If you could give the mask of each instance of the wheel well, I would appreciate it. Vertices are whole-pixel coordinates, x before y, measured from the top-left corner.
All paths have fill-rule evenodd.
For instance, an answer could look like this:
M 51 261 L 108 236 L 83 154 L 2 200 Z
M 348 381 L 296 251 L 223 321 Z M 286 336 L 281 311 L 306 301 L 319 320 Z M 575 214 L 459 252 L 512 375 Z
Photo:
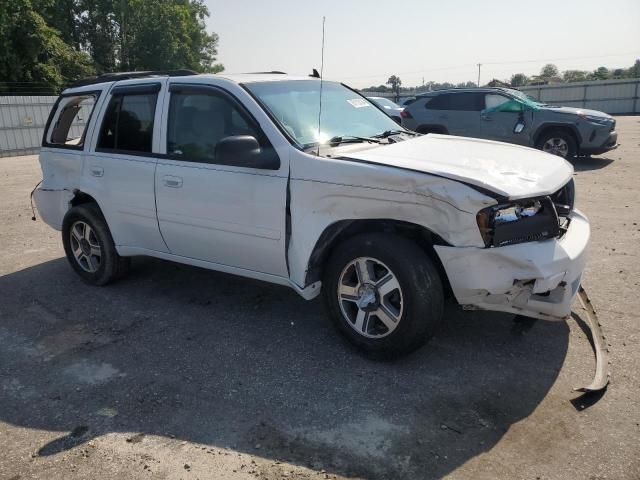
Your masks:
M 384 232 L 399 235 L 414 241 L 430 258 L 434 263 L 441 277 L 446 292 L 451 292 L 451 288 L 444 268 L 435 250 L 433 245 L 449 245 L 441 237 L 422 226 L 408 222 L 386 219 L 371 219 L 367 220 L 342 220 L 328 226 L 320 236 L 310 257 L 304 284 L 309 285 L 321 279 L 323 274 L 323 268 L 334 249 L 347 239 L 359 234 Z
M 104 215 L 98 203 L 95 198 L 88 194 L 79 190 L 74 190 L 75 194 L 70 202 L 70 206 L 73 207 L 85 204 L 95 204 L 100 214 L 104 217 Z
M 90 203 L 96 203 L 97 205 L 97 201 L 91 196 L 81 191 L 77 190 L 76 189 L 75 194 L 70 203 L 73 207 L 83 204 Z
M 424 134 L 430 133 L 443 134 L 448 134 L 448 133 L 447 129 L 443 126 L 439 125 L 419 125 L 415 130 L 416 132 Z
M 579 150 L 580 142 L 580 138 L 578 133 L 571 126 L 565 125 L 547 125 L 540 128 L 540 130 L 536 133 L 534 145 L 539 146 L 540 139 L 546 134 L 552 131 L 562 131 L 572 136 L 576 144 L 576 146 Z

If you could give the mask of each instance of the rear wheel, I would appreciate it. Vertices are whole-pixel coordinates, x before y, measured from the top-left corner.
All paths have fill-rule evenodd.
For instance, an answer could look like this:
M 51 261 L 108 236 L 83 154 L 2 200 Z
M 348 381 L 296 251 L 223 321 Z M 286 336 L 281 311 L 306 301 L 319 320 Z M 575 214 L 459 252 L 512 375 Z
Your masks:
M 443 293 L 441 280 L 435 267 L 427 255 L 414 243 L 402 237 L 383 233 L 358 235 L 344 242 L 332 254 L 326 267 L 323 282 L 323 292 L 326 306 L 335 325 L 352 343 L 366 351 L 397 355 L 411 352 L 427 341 L 433 334 L 442 317 L 443 305 Z
M 119 256 L 107 225 L 97 205 L 91 203 L 74 207 L 67 212 L 63 221 L 62 236 L 63 244 L 67 258 L 72 267 L 86 283 L 96 285 L 104 285 L 124 275 L 128 270 L 130 262 L 129 258 Z
M 552 130 L 547 132 L 543 133 L 537 143 L 537 147 L 543 151 L 567 159 L 574 158 L 577 154 L 577 144 L 572 134 L 564 130 Z

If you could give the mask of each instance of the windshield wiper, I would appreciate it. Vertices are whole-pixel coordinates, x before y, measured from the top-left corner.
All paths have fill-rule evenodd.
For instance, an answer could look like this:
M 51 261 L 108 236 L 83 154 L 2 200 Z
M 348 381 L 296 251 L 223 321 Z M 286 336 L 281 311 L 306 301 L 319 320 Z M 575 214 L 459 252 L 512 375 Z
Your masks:
M 337 145 L 345 143 L 358 143 L 365 142 L 376 143 L 380 143 L 379 139 L 372 137 L 364 137 L 348 135 L 344 135 L 340 136 L 335 136 L 328 140 L 328 145 Z
M 371 136 L 374 138 L 386 138 L 392 135 L 401 134 L 416 135 L 415 133 L 407 130 L 399 129 L 395 129 L 397 130 L 388 130 L 376 135 Z

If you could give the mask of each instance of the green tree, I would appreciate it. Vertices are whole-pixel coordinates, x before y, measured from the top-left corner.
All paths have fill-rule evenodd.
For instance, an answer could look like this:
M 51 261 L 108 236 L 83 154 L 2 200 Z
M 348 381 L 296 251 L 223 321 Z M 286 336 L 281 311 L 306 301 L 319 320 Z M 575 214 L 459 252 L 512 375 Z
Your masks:
M 54 90 L 58 90 L 69 81 L 90 75 L 94 72 L 91 60 L 86 53 L 80 51 L 64 41 L 59 31 L 48 25 L 42 14 L 54 6 L 53 0 L 11 0 L 0 9 L 0 82 L 38 82 L 39 89 L 45 86 Z
M 589 74 L 589 72 L 580 70 L 567 70 L 563 72 L 563 80 L 566 82 L 572 82 L 587 81 Z
M 611 77 L 617 79 L 621 79 L 626 77 L 627 76 L 627 72 L 625 69 L 621 68 L 615 68 L 611 73 Z
M 627 70 L 627 74 L 626 74 L 628 78 L 640 78 L 640 59 L 637 59 L 632 67 L 631 67 Z
M 79 0 L 78 14 L 82 45 L 91 53 L 99 72 L 139 70 L 163 70 L 187 68 L 202 72 L 219 72 L 224 68 L 221 64 L 216 63 L 218 36 L 214 33 L 206 33 L 205 20 L 209 13 L 203 0 Z
M 525 74 L 521 73 L 517 73 L 513 75 L 512 74 L 510 81 L 510 85 L 513 87 L 518 87 L 525 86 L 528 82 L 528 78 Z
M 118 59 L 119 49 L 119 29 L 115 17 L 114 8 L 115 2 L 104 0 L 79 0 L 76 9 L 78 19 L 76 28 L 83 48 L 90 53 L 95 65 L 98 74 L 117 71 L 120 63 Z
M 592 75 L 593 79 L 598 80 L 605 80 L 609 78 L 609 71 L 606 67 L 602 66 L 592 72 Z
M 552 64 L 547 64 L 542 68 L 539 76 L 543 79 L 548 80 L 559 76 L 559 71 L 556 65 Z
M 402 84 L 401 79 L 395 75 L 391 75 L 385 84 L 390 85 L 392 91 L 398 96 L 400 92 L 400 87 Z

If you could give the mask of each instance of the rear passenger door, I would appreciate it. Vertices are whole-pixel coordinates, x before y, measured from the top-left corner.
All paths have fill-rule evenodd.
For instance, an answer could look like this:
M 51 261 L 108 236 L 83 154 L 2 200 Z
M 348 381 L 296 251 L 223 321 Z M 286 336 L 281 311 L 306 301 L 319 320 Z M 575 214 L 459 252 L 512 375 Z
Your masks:
M 438 124 L 445 126 L 449 134 L 454 135 L 473 137 L 481 137 L 480 120 L 480 112 L 484 107 L 484 103 L 483 94 L 472 92 L 451 92 L 449 93 L 443 93 L 435 97 L 426 103 L 425 108 L 432 111 L 433 116 Z
M 110 227 L 111 233 L 117 246 L 144 250 L 167 251 L 157 225 L 154 189 L 154 174 L 156 163 L 154 151 L 154 136 L 158 138 L 159 132 L 156 126 L 159 122 L 160 109 L 156 108 L 162 91 L 161 81 L 148 82 L 117 84 L 110 90 L 101 110 L 100 121 L 93 135 L 93 147 L 87 155 L 83 173 L 83 182 L 87 192 L 96 198 Z
M 158 162 L 155 181 L 158 222 L 163 236 L 172 254 L 217 264 L 222 271 L 225 266 L 280 276 L 287 276 L 285 253 L 285 233 L 288 163 L 281 165 L 277 154 L 258 123 L 236 98 L 223 89 L 211 85 L 178 83 L 171 86 L 164 110 L 166 114 L 165 133 L 166 157 Z M 220 145 L 226 140 L 241 136 L 253 137 L 260 143 L 258 152 L 248 161 L 239 156 L 221 154 Z

